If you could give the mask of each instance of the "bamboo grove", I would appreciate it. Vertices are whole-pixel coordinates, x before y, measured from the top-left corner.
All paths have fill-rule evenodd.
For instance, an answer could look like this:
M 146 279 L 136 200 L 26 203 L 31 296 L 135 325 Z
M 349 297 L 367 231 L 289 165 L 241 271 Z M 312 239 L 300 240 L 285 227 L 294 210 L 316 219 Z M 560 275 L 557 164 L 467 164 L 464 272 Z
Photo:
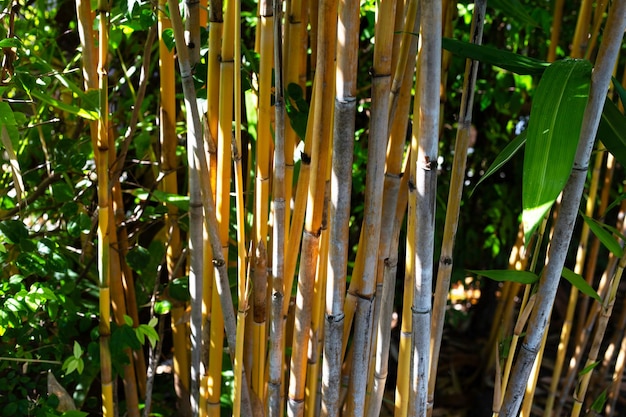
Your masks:
M 443 358 L 454 271 L 463 270 L 455 242 L 468 193 L 482 191 L 467 189 L 479 69 L 534 76 L 531 114 L 527 131 L 505 146 L 491 167 L 482 167 L 483 182 L 525 145 L 519 234 L 510 248 L 509 266 L 461 273 L 499 282 L 487 339 L 480 346 L 480 372 L 494 389 L 489 410 L 495 416 L 577 416 L 590 410 L 616 416 L 626 361 L 626 309 L 619 279 L 626 264 L 623 183 L 626 82 L 622 42 L 626 23 L 626 1 L 582 2 L 568 16 L 576 28 L 571 39 L 563 39 L 564 0 L 553 1 L 547 56 L 526 56 L 482 46 L 490 8 L 518 19 L 534 19 L 521 2 L 386 0 L 362 3 L 351 0 L 260 0 L 253 5 L 229 0 L 124 2 L 129 28 L 144 18 L 149 22 L 123 36 L 143 44 L 131 77 L 127 68 L 115 68 L 114 2 L 76 0 L 72 10 L 80 53 L 63 68 L 46 67 L 67 94 L 60 98 L 26 86 L 24 95 L 84 127 L 90 145 L 96 204 L 81 239 L 96 275 L 98 366 L 91 380 L 98 382 L 102 415 L 152 416 L 157 366 L 170 355 L 177 416 L 367 416 L 434 416 L 440 404 Z M 15 220 L 29 224 L 29 205 L 62 175 L 51 172 L 34 190 L 26 187 L 8 116 L 14 106 L 1 114 L 3 157 L 16 208 L 0 212 L 3 253 L 18 243 L 11 231 Z M 122 130 L 110 115 L 117 90 L 108 79 L 121 71 L 134 98 Z M 9 28 L 3 41 L 3 86 L 11 92 L 10 54 L 23 54 L 28 41 Z M 557 348 L 552 353 L 547 334 L 559 286 L 569 291 Z M 162 215 L 144 250 L 130 227 L 156 206 Z M 122 366 L 116 365 L 116 332 L 127 328 L 150 339 L 143 346 L 123 345 Z M 461 45 L 450 43 L 462 7 L 471 23 Z M 145 284 L 144 266 L 155 263 L 148 302 L 138 303 L 137 288 Z M 143 155 L 132 154 L 146 119 L 155 123 Z M 452 60 L 465 58 L 458 91 L 450 92 Z M 364 47 L 362 28 L 365 9 L 373 10 L 374 22 Z M 541 385 L 540 371 L 551 378 L 537 411 L 536 388 Z M 3 256 L 7 279 L 21 273 L 20 265 Z M 364 125 L 367 149 L 358 156 L 355 139 Z M 447 97 L 454 92 L 460 105 L 450 121 Z M 127 172 L 139 166 L 149 180 L 140 184 Z M 450 152 L 441 144 L 445 129 L 453 133 Z M 7 6 L 7 20 L 17 18 L 15 3 Z M 82 367 L 80 346 L 71 362 Z M 355 181 L 363 182 L 362 193 L 356 196 Z M 452 162 L 443 170 L 441 152 Z M 398 339 L 392 340 L 392 326 L 399 326 Z M 365 48 L 369 70 L 362 70 Z M 69 396 L 61 386 L 56 397 Z

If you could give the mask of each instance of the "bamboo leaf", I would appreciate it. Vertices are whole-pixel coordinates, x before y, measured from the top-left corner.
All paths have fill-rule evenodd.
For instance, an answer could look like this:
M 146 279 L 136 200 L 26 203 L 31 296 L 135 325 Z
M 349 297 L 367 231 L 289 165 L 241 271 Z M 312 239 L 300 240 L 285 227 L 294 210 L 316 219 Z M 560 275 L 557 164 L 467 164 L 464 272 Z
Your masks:
M 470 194 L 471 195 L 478 186 L 485 180 L 498 170 L 516 154 L 524 145 L 526 141 L 526 131 L 524 131 L 512 140 L 498 155 L 480 179 Z
M 603 411 L 607 398 L 607 389 L 605 388 L 601 393 L 593 402 L 590 408 L 597 413 L 601 413 Z
M 539 60 L 507 51 L 484 45 L 478 45 L 449 38 L 443 38 L 442 43 L 443 48 L 463 58 L 477 60 L 483 63 L 489 64 L 521 75 L 529 75 L 540 74 L 546 70 L 550 65 L 549 63 Z
M 171 204 L 175 206 L 179 209 L 184 211 L 188 211 L 189 205 L 189 197 L 176 194 L 168 193 L 158 190 L 153 190 L 150 192 L 146 189 L 133 189 L 128 192 L 141 200 L 145 200 L 149 199 L 152 201 Z
M 523 213 L 522 218 L 526 242 L 534 231 L 554 202 L 566 183 L 572 168 L 580 134 L 583 116 L 588 100 L 592 65 L 587 61 L 567 59 L 553 63 L 542 76 L 533 101 L 528 129 L 524 161 L 522 192 Z
M 98 120 L 98 114 L 96 111 L 83 108 L 79 107 L 75 105 L 65 103 L 55 99 L 43 93 L 36 89 L 29 90 L 31 96 L 41 101 L 42 102 L 52 106 L 68 113 L 76 115 L 88 120 Z
M 626 90 L 621 84 L 615 77 L 612 77 L 613 85 L 614 83 L 615 90 L 618 94 L 623 106 L 626 106 Z
M 582 276 L 576 273 L 569 269 L 564 267 L 562 271 L 562 276 L 566 279 L 575 287 L 581 292 L 586 295 L 598 301 L 598 302 L 602 302 L 601 298 L 598 294 L 587 282 Z
M 538 26 L 537 22 L 535 21 L 527 11 L 527 6 L 523 5 L 519 0 L 489 0 L 489 6 L 501 12 L 506 16 L 510 18 L 515 21 L 523 23 L 527 25 Z
M 605 102 L 598 130 L 597 136 L 602 142 L 608 150 L 622 165 L 626 165 L 626 116 L 622 114 L 616 105 L 611 101 L 607 99 Z
M 527 271 L 509 270 L 470 270 L 468 271 L 474 273 L 477 275 L 483 276 L 496 281 L 501 282 L 508 281 L 512 282 L 516 282 L 524 284 L 532 284 L 538 281 L 539 277 L 535 274 L 531 272 Z
M 586 223 L 594 234 L 601 242 L 612 254 L 618 258 L 622 256 L 623 250 L 619 243 L 615 239 L 610 231 L 607 230 L 607 226 L 587 216 L 582 213 L 580 213 Z
M 583 376 L 591 371 L 601 362 L 597 361 L 588 365 L 582 370 L 578 373 L 579 378 L 580 377 Z

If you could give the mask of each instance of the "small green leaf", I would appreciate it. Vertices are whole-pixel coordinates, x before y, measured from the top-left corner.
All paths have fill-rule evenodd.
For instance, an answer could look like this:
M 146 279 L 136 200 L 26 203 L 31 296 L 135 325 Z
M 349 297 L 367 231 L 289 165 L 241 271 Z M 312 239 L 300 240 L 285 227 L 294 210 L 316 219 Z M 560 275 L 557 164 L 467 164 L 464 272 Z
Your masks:
M 0 48 L 18 48 L 22 45 L 20 41 L 16 38 L 6 38 L 1 40 L 0 41 Z
M 126 257 L 126 260 L 129 266 L 135 271 L 140 273 L 149 265 L 151 257 L 149 252 L 145 247 L 137 246 L 129 251 Z
M 174 279 L 170 282 L 168 286 L 169 294 L 173 299 L 180 301 L 188 301 L 190 297 L 189 290 L 189 281 L 188 277 L 182 277 Z
M 575 273 L 567 268 L 563 268 L 562 272 L 562 276 L 566 279 L 575 287 L 581 292 L 586 295 L 593 298 L 599 302 L 603 302 L 601 298 L 598 294 L 587 282 L 581 275 Z
M 626 107 L 626 89 L 621 84 L 615 77 L 612 77 L 613 84 L 618 95 L 622 103 L 622 105 Z
M 158 314 L 167 314 L 171 309 L 172 305 L 170 301 L 166 300 L 161 300 L 163 301 L 157 301 L 155 304 L 155 313 Z
M 76 410 L 69 410 L 71 411 L 66 411 L 60 416 L 65 417 L 86 417 L 90 414 L 89 413 Z
M 508 281 L 512 282 L 516 282 L 524 284 L 533 284 L 538 281 L 539 277 L 535 274 L 531 272 L 527 271 L 509 270 L 468 270 L 477 275 L 483 276 L 496 281 L 501 282 Z
M 578 373 L 579 378 L 580 377 L 583 376 L 591 371 L 601 362 L 597 361 L 588 365 L 582 370 Z
M 133 326 L 133 320 L 130 316 L 126 315 L 124 315 L 124 320 L 127 325 L 131 327 Z
M 605 404 L 607 399 L 607 389 L 605 388 L 601 393 L 593 402 L 591 406 L 591 410 L 596 412 L 597 413 L 602 413 Z
M 175 45 L 175 42 L 173 29 L 169 28 L 168 28 L 163 31 L 162 36 L 163 41 L 165 45 L 170 52 L 174 49 Z
M 143 201 L 150 199 L 150 201 L 165 203 L 167 203 L 175 206 L 181 210 L 187 211 L 189 206 L 189 200 L 188 196 L 183 196 L 176 194 L 168 193 L 158 190 L 153 190 L 151 194 L 146 189 L 135 189 L 128 192 Z
M 622 256 L 623 250 L 619 244 L 615 239 L 611 233 L 605 229 L 605 225 L 587 216 L 582 213 L 580 213 L 586 223 L 590 229 L 606 248 L 610 250 L 613 255 L 619 258 Z
M 79 358 L 82 356 L 83 351 L 80 345 L 77 341 L 74 341 L 74 345 L 73 350 L 74 357 Z
M 529 120 L 524 158 L 522 193 L 523 212 L 522 217 L 526 243 L 564 187 L 571 173 L 589 93 L 592 66 L 589 61 L 567 59 L 553 63 L 543 74 L 534 96 Z
M 8 103 L 0 100 L 0 124 L 5 125 L 17 125 L 13 111 Z
M 516 137 L 501 151 L 493 162 L 485 172 L 471 192 L 472 193 L 480 184 L 503 166 L 523 147 L 526 141 L 526 131 L 524 131 Z
M 153 328 L 158 324 L 158 318 L 156 317 L 152 317 L 148 323 L 148 327 L 149 326 Z

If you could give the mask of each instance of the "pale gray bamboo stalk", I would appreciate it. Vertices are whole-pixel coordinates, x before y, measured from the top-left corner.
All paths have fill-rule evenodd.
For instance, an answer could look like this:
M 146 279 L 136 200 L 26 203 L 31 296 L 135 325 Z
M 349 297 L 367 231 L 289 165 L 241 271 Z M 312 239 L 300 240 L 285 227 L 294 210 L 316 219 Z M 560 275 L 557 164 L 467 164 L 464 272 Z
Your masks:
M 428 415 L 431 415 L 434 403 L 434 394 L 445 315 L 453 265 L 453 253 L 461 204 L 461 200 L 465 178 L 467 151 L 469 145 L 471 128 L 474 95 L 477 73 L 479 62 L 474 60 L 466 60 L 463 89 L 459 114 L 459 121 L 456 138 L 450 186 L 444 227 L 443 238 L 435 291 L 431 335 L 431 358 L 428 394 Z M 471 42 L 478 45 L 482 44 L 482 39 L 487 0 L 477 0 L 474 4 L 473 17 L 470 32 L 470 38 Z
M 195 227 L 190 223 L 190 234 L 198 232 L 200 236 L 199 246 L 190 246 L 197 243 L 191 240 L 189 249 L 192 269 L 196 275 L 192 278 L 200 280 L 200 286 L 195 285 L 195 293 L 191 290 L 192 276 L 190 271 L 190 293 L 200 304 L 202 300 L 201 272 L 202 260 L 201 255 L 203 221 L 207 229 L 213 254 L 212 265 L 218 271 L 215 283 L 219 294 L 224 316 L 224 322 L 231 358 L 234 358 L 236 339 L 236 316 L 231 296 L 226 262 L 223 258 L 219 236 L 213 196 L 208 178 L 200 178 L 200 172 L 208 172 L 208 166 L 202 140 L 202 126 L 199 115 L 191 67 L 184 40 L 182 21 L 176 0 L 167 0 L 175 39 L 188 123 L 188 129 L 187 133 L 190 193 L 190 221 L 200 221 Z M 241 405 L 242 415 L 252 417 L 252 412 L 249 393 L 245 375 L 245 369 L 243 369 Z M 196 346 L 193 345 L 194 339 L 192 333 L 192 350 L 192 361 L 195 355 L 198 363 L 200 363 L 201 343 L 201 331 L 197 327 L 195 337 Z M 196 401 L 193 415 L 198 415 L 199 394 L 192 391 L 191 402 Z M 199 211 L 198 215 L 199 219 L 191 219 L 192 210 Z M 201 326 L 201 304 L 197 307 Z M 198 391 L 199 380 L 195 380 L 195 387 Z M 190 320 L 194 320 L 194 313 L 192 304 L 192 316 Z M 194 371 L 192 362 L 192 388 Z M 200 270 L 196 269 L 196 263 L 200 264 Z M 204 217 L 201 213 L 204 208 Z
M 324 344 L 322 368 L 322 379 L 321 412 L 322 416 L 335 417 L 339 415 L 344 317 L 343 307 L 346 288 L 346 280 L 348 256 L 348 237 L 349 231 L 354 131 L 356 111 L 356 75 L 358 35 L 359 3 L 352 1 L 340 0 L 337 36 L 346 40 L 337 46 L 337 56 L 335 110 L 333 130 L 333 141 L 330 194 L 330 219 L 328 263 L 326 290 L 326 307 L 324 325 Z
M 203 217 L 200 177 L 201 168 L 197 163 L 197 154 L 202 146 L 202 129 L 197 108 L 193 83 L 191 66 L 188 55 L 187 46 L 184 42 L 182 23 L 178 7 L 178 3 L 173 0 L 168 0 L 172 25 L 174 32 L 180 72 L 184 92 L 187 123 L 187 153 L 189 176 L 189 257 L 190 261 L 189 276 L 189 285 L 191 309 L 190 322 L 191 346 L 191 369 L 190 400 L 191 410 L 194 417 L 199 415 L 201 361 L 202 343 L 202 300 L 203 284 L 202 280 L 204 260 L 202 255 L 203 241 L 203 235 L 202 231 Z
M 283 41 L 282 24 L 283 0 L 273 0 L 274 26 L 275 109 L 274 142 L 273 185 L 273 216 L 272 259 L 271 306 L 268 361 L 269 367 L 268 384 L 267 413 L 268 417 L 281 417 L 283 413 L 282 383 L 283 367 L 284 323 L 282 312 L 284 295 L 284 276 L 286 213 L 285 190 L 285 121 L 282 46 Z
M 432 305 L 432 288 L 434 255 L 436 184 L 440 104 L 442 15 L 442 3 L 436 0 L 422 3 L 420 9 L 421 44 L 418 83 L 416 96 L 420 102 L 415 107 L 414 120 L 418 121 L 417 131 L 413 133 L 419 141 L 416 165 L 410 168 L 415 171 L 416 184 L 408 184 L 416 188 L 417 198 L 416 212 L 408 215 L 415 216 L 416 228 L 413 245 L 415 266 L 415 281 L 413 290 L 412 319 L 412 350 L 410 366 L 411 382 L 409 392 L 408 416 L 426 416 L 427 406 L 430 336 Z
M 359 252 L 363 251 L 363 273 L 357 295 L 357 306 L 354 320 L 353 359 L 346 408 L 347 415 L 363 416 L 365 411 L 366 392 L 371 354 L 371 336 L 374 326 L 374 306 L 377 276 L 383 200 L 385 161 L 389 123 L 389 98 L 391 83 L 391 48 L 393 37 L 393 23 L 395 19 L 395 1 L 385 0 L 379 3 L 378 16 L 375 30 L 377 42 L 375 46 L 372 73 L 372 102 L 368 146 L 363 224 L 364 238 L 359 248 Z
M 517 415 L 532 366 L 548 323 L 562 270 L 574 227 L 588 168 L 589 159 L 592 151 L 599 122 L 613 70 L 626 26 L 626 0 L 615 0 L 610 10 L 592 77 L 588 104 L 583 119 L 580 138 L 571 175 L 564 189 L 562 201 L 549 251 L 549 261 L 539 282 L 537 305 L 531 316 L 526 337 L 512 374 L 511 382 L 507 390 L 500 415 L 504 417 L 512 417 Z
M 200 21 L 199 16 L 200 4 L 200 0 L 185 0 L 184 3 L 185 25 L 185 43 L 190 52 L 189 56 L 190 60 L 190 65 L 193 67 L 200 61 L 200 48 L 201 44 L 200 39 Z

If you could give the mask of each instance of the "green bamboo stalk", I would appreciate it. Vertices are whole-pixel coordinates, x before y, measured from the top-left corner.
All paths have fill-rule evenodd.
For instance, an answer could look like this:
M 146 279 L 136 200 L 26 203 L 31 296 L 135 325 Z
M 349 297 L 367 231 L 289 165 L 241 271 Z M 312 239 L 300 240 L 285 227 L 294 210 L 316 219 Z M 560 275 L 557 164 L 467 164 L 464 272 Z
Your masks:
M 588 167 L 588 163 L 595 139 L 601 113 L 626 24 L 626 1 L 620 0 L 612 4 L 604 33 L 604 41 L 600 47 L 596 66 L 593 72 L 589 100 L 584 116 L 579 144 L 572 172 L 563 192 L 563 198 L 549 252 L 549 261 L 539 282 L 537 306 L 531 317 L 527 334 L 517 362 L 514 368 L 512 382 L 505 396 L 502 414 L 507 417 L 517 414 L 522 397 L 523 390 L 546 327 L 573 230 Z
M 432 415 L 436 378 L 448 296 L 453 265 L 453 252 L 461 204 L 462 193 L 466 170 L 467 149 L 470 140 L 474 93 L 479 62 L 471 60 L 466 60 L 463 89 L 459 114 L 459 119 L 455 145 L 448 200 L 446 207 L 446 213 L 441 251 L 436 283 L 431 333 L 431 360 L 428 390 L 428 415 Z M 486 0 L 475 1 L 470 36 L 471 42 L 477 45 L 481 45 L 487 2 Z
M 427 411 L 428 375 L 430 363 L 429 353 L 430 345 L 430 332 L 432 308 L 432 282 L 434 251 L 434 225 L 436 190 L 437 158 L 439 131 L 439 93 L 441 69 L 442 6 L 440 0 L 421 4 L 421 28 L 422 32 L 418 83 L 415 90 L 419 92 L 419 105 L 415 106 L 414 120 L 419 120 L 416 133 L 419 143 L 417 162 L 411 169 L 415 170 L 415 183 L 408 186 L 416 188 L 417 203 L 415 215 L 416 219 L 416 234 L 407 238 L 414 240 L 415 274 L 415 281 L 413 290 L 412 321 L 411 387 L 409 391 L 409 416 L 424 416 Z
M 345 243 L 348 239 L 350 216 L 350 201 L 352 178 L 353 142 L 356 111 L 356 76 L 358 33 L 358 3 L 340 0 L 337 36 L 346 40 L 337 47 L 336 89 L 333 128 L 333 148 L 332 153 L 329 215 L 331 219 L 329 233 L 328 272 L 326 286 L 326 307 L 324 325 L 324 344 L 322 374 L 321 412 L 323 416 L 338 416 L 340 407 L 339 398 L 341 387 L 341 371 L 344 323 L 345 316 L 343 309 L 346 286 L 346 280 L 348 253 Z

